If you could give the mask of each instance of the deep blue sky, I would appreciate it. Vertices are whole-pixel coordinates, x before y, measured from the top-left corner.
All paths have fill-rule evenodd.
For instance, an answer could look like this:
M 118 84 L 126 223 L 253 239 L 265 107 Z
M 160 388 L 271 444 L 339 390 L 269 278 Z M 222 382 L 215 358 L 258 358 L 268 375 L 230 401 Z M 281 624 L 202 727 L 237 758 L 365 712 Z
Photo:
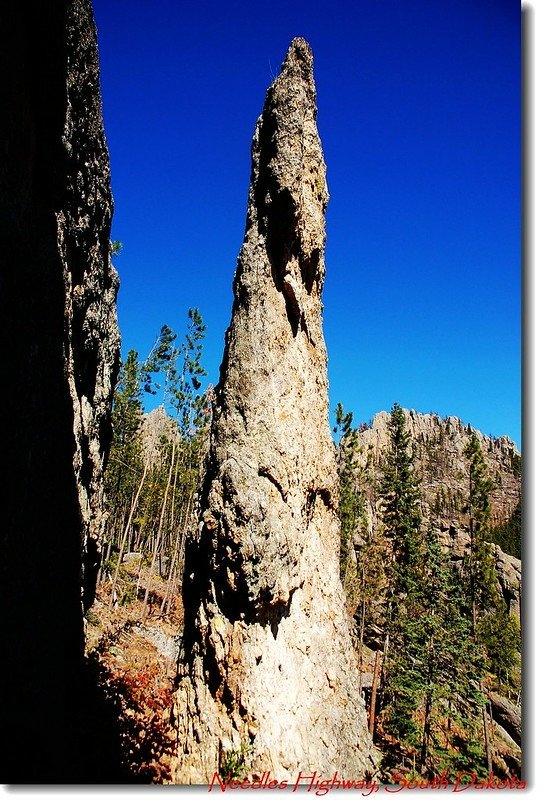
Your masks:
M 320 129 L 327 166 L 331 202 L 328 210 L 324 323 L 329 356 L 331 408 L 340 400 L 359 423 L 396 401 L 405 407 L 457 416 L 492 435 L 506 434 L 520 443 L 520 214 L 520 3 L 510 0 L 359 0 L 332 4 L 315 0 L 276 0 L 272 3 L 164 0 L 94 0 L 99 37 L 106 132 L 111 156 L 115 214 L 112 238 L 124 242 L 123 254 L 115 261 L 121 276 L 119 311 L 124 356 L 131 347 L 146 356 L 163 322 L 183 333 L 188 306 L 198 306 L 208 327 L 205 361 L 211 383 L 216 381 L 231 310 L 233 273 L 243 236 L 250 165 L 250 142 L 268 84 L 278 72 L 291 38 L 301 34 L 314 50 Z

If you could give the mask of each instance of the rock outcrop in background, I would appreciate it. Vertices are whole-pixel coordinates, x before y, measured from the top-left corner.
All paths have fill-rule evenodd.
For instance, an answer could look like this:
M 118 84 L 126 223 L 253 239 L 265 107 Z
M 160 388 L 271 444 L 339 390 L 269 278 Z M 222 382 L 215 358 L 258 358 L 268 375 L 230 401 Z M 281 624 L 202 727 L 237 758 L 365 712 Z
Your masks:
M 180 437 L 178 427 L 173 419 L 168 416 L 163 405 L 162 405 L 143 415 L 141 423 L 141 432 L 143 456 L 143 461 L 149 464 L 154 464 L 158 462 L 160 457 L 160 449 L 163 441 L 170 442 L 178 441 Z
M 327 356 L 323 339 L 321 294 L 324 275 L 325 213 L 328 198 L 323 157 L 317 128 L 312 53 L 304 39 L 293 40 L 279 75 L 268 91 L 252 144 L 252 170 L 245 237 L 238 261 L 234 285 L 234 304 L 217 395 L 199 535 L 187 544 L 184 593 L 186 624 L 184 639 L 185 671 L 178 690 L 179 762 L 178 783 L 206 783 L 226 760 L 244 758 L 248 773 L 270 770 L 274 779 L 296 779 L 299 770 L 336 771 L 361 778 L 375 769 L 339 576 L 338 477 L 328 419 Z
M 468 464 L 464 452 L 473 428 L 463 423 L 456 417 L 449 417 L 443 420 L 435 414 L 423 414 L 405 409 L 405 426 L 412 437 L 416 470 L 421 480 L 421 490 L 425 516 L 429 516 L 430 511 L 447 516 L 460 514 L 468 488 Z M 492 479 L 494 486 L 491 496 L 492 522 L 496 524 L 509 518 L 521 496 L 521 458 L 516 446 L 508 437 L 493 438 L 474 430 L 479 439 L 488 470 L 488 476 Z M 358 459 L 361 469 L 372 468 L 378 465 L 389 443 L 387 426 L 390 415 L 384 411 L 375 415 L 369 427 L 358 432 L 360 451 Z
M 469 494 L 469 462 L 464 450 L 473 434 L 478 438 L 491 484 L 491 524 L 487 535 L 494 558 L 498 586 L 511 616 L 521 616 L 521 560 L 494 543 L 498 541 L 513 553 L 521 554 L 521 456 L 512 441 L 506 437 L 496 438 L 482 434 L 453 416 L 442 420 L 435 414 L 423 414 L 404 409 L 405 427 L 409 434 L 414 473 L 419 482 L 419 488 L 422 536 L 432 530 L 438 534 L 442 548 L 442 557 L 458 574 L 462 571 L 471 546 L 467 501 Z M 362 684 L 370 697 L 380 657 L 385 650 L 388 631 L 386 597 L 377 590 L 385 576 L 385 565 L 379 560 L 388 558 L 388 538 L 383 513 L 385 505 L 382 483 L 382 472 L 390 451 L 389 412 L 379 412 L 368 425 L 364 424 L 338 447 L 341 475 L 358 494 L 363 512 L 357 512 L 357 525 L 343 552 L 346 557 L 347 592 L 352 616 L 352 632 L 354 640 L 363 644 L 359 649 L 362 665 Z M 504 774 L 519 774 L 521 769 L 521 695 L 519 674 L 513 669 L 505 683 L 486 675 L 485 681 L 491 722 L 492 764 Z
M 110 440 L 110 409 L 120 350 L 115 304 L 118 280 L 110 262 L 111 199 L 109 161 L 103 130 L 95 29 L 90 0 L 60 0 L 52 4 L 9 0 L 1 7 L 2 111 L 0 194 L 2 279 L 1 298 L 7 352 L 3 361 L 6 410 L 3 441 L 5 502 L 3 508 L 2 590 L 8 611 L 2 625 L 6 693 L 2 708 L 8 748 L 3 752 L 4 780 L 15 782 L 77 781 L 90 754 L 83 752 L 80 714 L 83 647 L 83 605 L 92 602 L 97 547 L 102 528 L 102 477 Z
M 435 414 L 424 414 L 405 410 L 405 425 L 412 438 L 415 471 L 420 480 L 421 509 L 424 525 L 433 524 L 439 530 L 442 547 L 452 561 L 461 562 L 470 544 L 469 527 L 465 507 L 469 484 L 467 459 L 464 452 L 472 431 L 478 437 L 493 487 L 491 493 L 492 525 L 502 524 L 511 518 L 521 501 L 521 457 L 514 443 L 507 437 L 494 438 L 483 434 L 462 423 L 457 417 L 440 418 Z M 377 523 L 378 475 L 389 444 L 388 423 L 390 416 L 388 412 L 379 412 L 373 419 L 370 426 L 362 426 L 357 435 L 357 447 L 358 487 L 366 499 L 367 524 L 370 532 Z M 503 596 L 510 611 L 520 615 L 521 561 L 492 543 L 497 572 Z M 354 549 L 363 545 L 363 531 L 354 541 Z

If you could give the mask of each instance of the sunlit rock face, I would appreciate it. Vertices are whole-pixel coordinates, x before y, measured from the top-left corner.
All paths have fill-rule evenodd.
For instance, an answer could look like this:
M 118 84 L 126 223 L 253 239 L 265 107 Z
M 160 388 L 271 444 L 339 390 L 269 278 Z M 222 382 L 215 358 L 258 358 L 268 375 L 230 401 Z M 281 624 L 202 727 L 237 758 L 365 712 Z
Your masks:
M 246 230 L 234 282 L 234 303 L 217 393 L 199 533 L 187 544 L 185 586 L 186 627 L 184 635 L 184 669 L 177 697 L 179 733 L 178 783 L 207 783 L 231 751 L 247 750 L 246 771 L 253 775 L 270 769 L 274 779 L 296 780 L 299 770 L 360 776 L 374 772 L 373 754 L 346 617 L 344 596 L 339 577 L 338 477 L 328 418 L 327 356 L 322 331 L 322 288 L 324 276 L 325 211 L 328 200 L 325 165 L 317 127 L 312 52 L 304 39 L 293 40 L 278 77 L 270 87 L 254 135 Z

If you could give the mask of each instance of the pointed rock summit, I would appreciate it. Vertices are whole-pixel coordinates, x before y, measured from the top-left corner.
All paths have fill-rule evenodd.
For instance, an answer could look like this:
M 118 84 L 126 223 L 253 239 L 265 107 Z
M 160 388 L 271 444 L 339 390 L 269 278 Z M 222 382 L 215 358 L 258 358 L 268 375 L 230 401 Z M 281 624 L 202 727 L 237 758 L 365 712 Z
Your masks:
M 328 200 L 324 161 L 317 127 L 312 53 L 308 44 L 298 37 L 290 46 L 280 74 L 269 89 L 252 143 L 252 169 L 245 236 L 234 282 L 234 304 L 217 394 L 199 532 L 187 545 L 185 583 L 186 625 L 183 642 L 185 667 L 177 697 L 179 732 L 178 783 L 206 783 L 220 767 L 227 773 L 227 758 L 243 762 L 242 774 L 259 775 L 269 769 L 272 779 L 292 781 L 315 770 L 360 779 L 375 771 L 357 665 L 350 638 L 339 571 L 338 477 L 328 418 L 327 358 L 322 331 L 322 287 L 324 275 L 325 211 Z

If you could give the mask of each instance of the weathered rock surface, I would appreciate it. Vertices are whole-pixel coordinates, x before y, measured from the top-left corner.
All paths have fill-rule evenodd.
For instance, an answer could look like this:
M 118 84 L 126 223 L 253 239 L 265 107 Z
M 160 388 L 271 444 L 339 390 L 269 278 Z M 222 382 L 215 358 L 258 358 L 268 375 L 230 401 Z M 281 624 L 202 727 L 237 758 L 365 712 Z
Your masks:
M 339 527 L 337 513 L 338 479 L 328 420 L 327 357 L 322 333 L 321 296 L 324 273 L 324 213 L 328 199 L 324 164 L 317 126 L 311 50 L 303 39 L 293 40 L 280 74 L 268 91 L 262 116 L 258 120 L 252 148 L 252 170 L 245 235 L 234 283 L 234 304 L 217 395 L 199 535 L 187 544 L 184 596 L 186 605 L 185 668 L 177 696 L 180 751 L 177 778 L 178 783 L 208 783 L 227 751 L 251 744 L 248 774 L 270 770 L 274 779 L 296 779 L 299 770 L 359 776 L 375 772 L 364 707 L 359 690 L 359 675 L 351 646 L 338 565 Z
M 141 434 L 143 453 L 143 460 L 150 465 L 156 464 L 160 459 L 161 444 L 164 440 L 168 442 L 179 440 L 180 436 L 178 427 L 173 419 L 168 416 L 163 405 L 143 415 L 141 423 Z
M 499 546 L 491 544 L 494 553 L 496 570 L 501 589 L 502 594 L 510 611 L 520 617 L 521 613 L 521 587 L 522 573 L 521 560 L 503 552 Z
M 3 453 L 7 468 L 3 517 L 2 585 L 9 611 L 3 624 L 6 701 L 3 708 L 9 750 L 2 755 L 9 781 L 76 781 L 83 754 L 77 712 L 83 650 L 82 594 L 87 605 L 92 599 L 97 544 L 102 530 L 102 478 L 110 437 L 110 407 L 118 359 L 119 341 L 115 303 L 118 279 L 110 263 L 110 228 L 112 208 L 108 155 L 103 131 L 95 28 L 89 0 L 63 0 L 52 4 L 10 0 L 2 5 L 1 32 L 2 132 L 1 136 L 0 209 L 2 274 L 1 313 L 6 332 L 7 352 L 4 361 L 6 416 Z
M 521 560 L 505 552 L 497 545 L 489 542 L 495 561 L 495 567 L 501 593 L 509 611 L 519 617 L 521 610 Z M 447 554 L 452 563 L 456 562 L 459 566 L 470 548 L 470 535 L 467 527 L 457 527 L 457 523 L 451 523 L 442 520 L 437 523 L 440 541 L 442 546 L 443 552 Z
M 470 428 L 454 416 L 443 420 L 435 414 L 424 414 L 405 410 L 405 425 L 411 435 L 416 473 L 420 479 L 422 514 L 425 525 L 430 522 L 438 528 L 443 548 L 452 561 L 460 562 L 470 546 L 468 522 L 464 509 L 468 492 L 468 464 L 464 451 L 472 430 L 479 439 L 493 488 L 491 493 L 492 523 L 496 524 L 508 520 L 521 498 L 521 462 L 517 448 L 508 437 L 494 439 Z M 367 516 L 369 528 L 377 523 L 378 494 L 375 481 L 389 445 L 388 424 L 389 416 L 388 412 L 379 412 L 373 419 L 370 427 L 363 427 L 358 434 L 358 447 L 359 487 L 367 497 Z M 521 561 L 513 556 L 503 552 L 499 546 L 492 544 L 498 578 L 503 596 L 511 612 L 520 615 Z M 363 532 L 356 544 L 361 545 Z
M 514 705 L 507 699 L 491 691 L 489 695 L 492 711 L 492 716 L 504 729 L 517 745 L 521 747 L 521 708 Z

